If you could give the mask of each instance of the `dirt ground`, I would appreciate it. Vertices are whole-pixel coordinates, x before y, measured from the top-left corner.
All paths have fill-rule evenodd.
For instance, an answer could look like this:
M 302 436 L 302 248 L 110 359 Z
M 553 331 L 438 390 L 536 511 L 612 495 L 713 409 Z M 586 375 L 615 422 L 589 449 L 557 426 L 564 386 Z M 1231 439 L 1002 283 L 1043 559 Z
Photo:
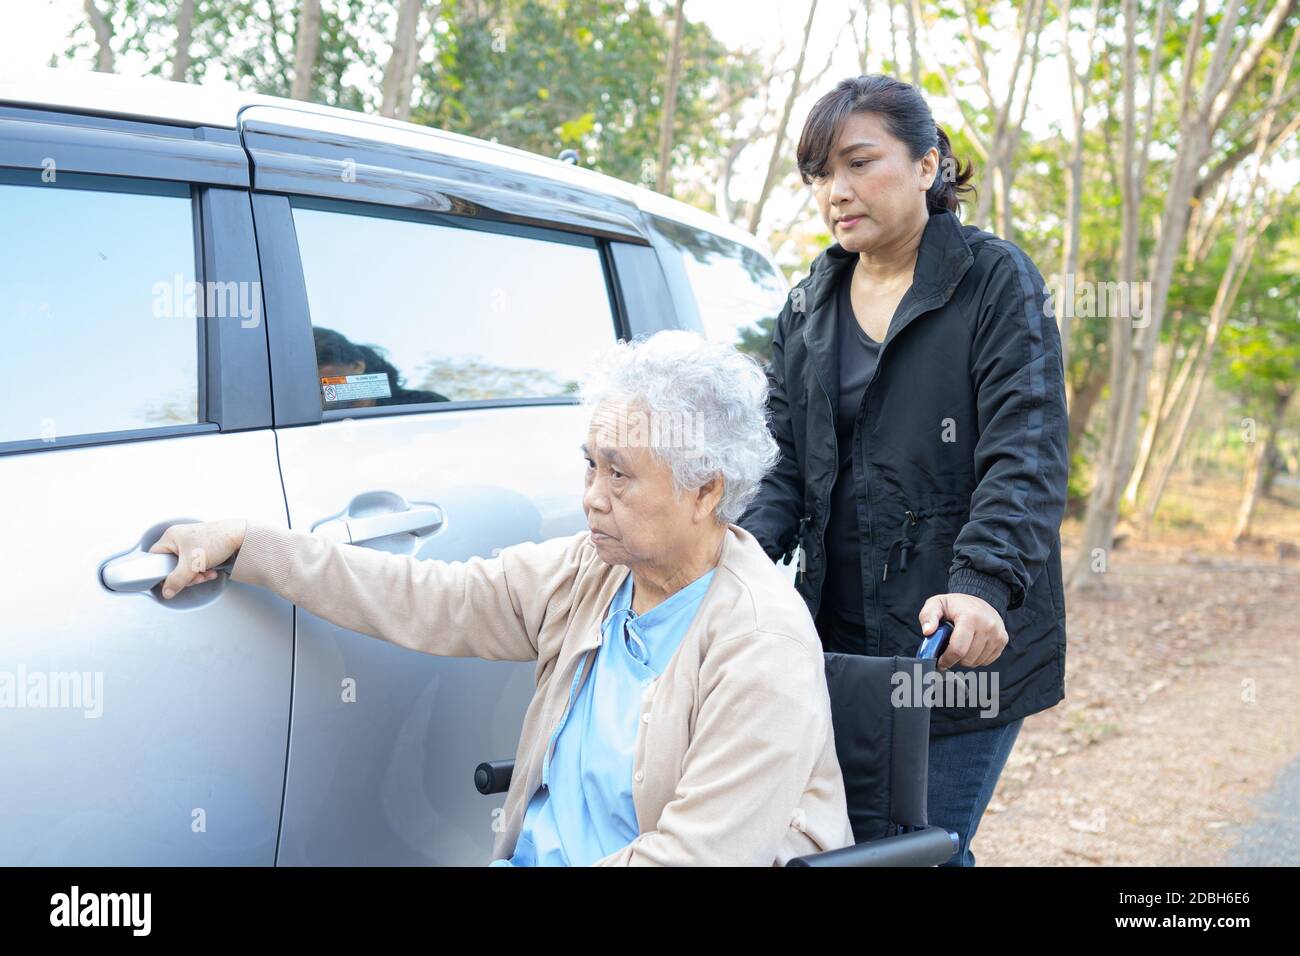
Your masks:
M 1226 540 L 1241 492 L 1231 479 L 1184 482 L 1171 488 L 1169 506 L 1146 540 L 1131 533 L 1113 553 L 1102 587 L 1068 597 L 1066 695 L 1061 705 L 1027 719 L 972 846 L 979 865 L 1214 865 L 1234 863 L 1241 828 L 1255 821 L 1260 799 L 1271 791 L 1300 753 L 1300 520 L 1300 487 L 1280 484 L 1262 505 L 1254 526 L 1260 538 L 1235 551 Z M 1063 529 L 1067 570 L 1079 525 L 1071 520 Z M 1300 850 L 1287 862 L 1300 865 Z

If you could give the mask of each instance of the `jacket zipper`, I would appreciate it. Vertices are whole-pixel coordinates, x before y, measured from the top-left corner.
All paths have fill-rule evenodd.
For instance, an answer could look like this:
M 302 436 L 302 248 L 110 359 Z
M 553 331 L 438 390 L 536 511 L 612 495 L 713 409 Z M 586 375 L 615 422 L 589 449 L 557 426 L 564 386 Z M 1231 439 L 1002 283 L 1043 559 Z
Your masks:
M 868 456 L 863 455 L 863 484 L 867 515 L 869 547 L 861 550 L 871 565 L 870 576 L 874 576 L 874 546 L 875 540 L 872 508 L 869 495 L 866 491 L 870 486 L 870 468 Z M 870 379 L 864 389 L 861 406 L 859 410 L 860 417 L 862 417 L 870 390 L 879 373 L 890 337 L 887 332 Z M 877 639 L 881 637 L 882 629 L 880 618 L 880 602 L 878 594 L 873 602 Z M 867 650 L 873 649 L 869 645 Z
M 819 386 L 827 400 L 830 413 L 832 444 L 834 451 L 834 464 L 831 483 L 827 490 L 826 497 L 828 501 L 833 491 L 839 468 L 838 455 L 838 437 L 836 429 L 836 413 L 834 404 L 820 374 L 818 363 L 810 358 Z M 888 345 L 897 334 L 892 315 L 891 322 L 881 346 L 881 350 L 871 377 L 864 389 L 860 413 L 865 404 L 871 387 L 877 379 L 887 351 Z M 874 545 L 873 516 L 868 495 L 867 503 L 868 539 Z M 863 459 L 864 475 L 864 488 L 870 485 L 870 468 L 866 455 Z M 880 600 L 874 601 L 877 634 L 881 634 L 880 609 Z M 864 550 L 871 565 L 870 576 L 874 576 L 873 546 Z M 916 314 L 919 315 L 930 309 L 929 298 L 924 303 L 913 303 L 913 308 L 923 305 Z M 817 529 L 824 553 L 824 523 Z M 942 301 L 947 300 L 957 283 L 953 283 L 946 292 Z M 818 595 L 818 610 L 820 610 L 822 594 Z M 896 328 L 901 329 L 905 321 Z M 828 514 L 829 503 L 825 510 Z
M 888 346 L 897 335 L 897 331 L 911 319 L 900 322 L 896 328 L 891 315 L 891 323 L 882 344 L 872 375 L 864 389 L 860 414 L 865 405 L 871 388 L 878 376 L 886 355 Z M 869 495 L 866 499 L 868 526 L 868 537 L 872 546 L 863 550 L 871 566 L 869 575 L 874 578 L 874 545 L 875 539 L 873 517 Z M 878 638 L 883 633 L 880 618 L 880 599 L 873 601 Z M 864 478 L 864 489 L 870 487 L 870 467 L 868 457 L 864 454 L 863 458 Z M 916 316 L 928 310 L 923 308 Z M 915 302 L 913 308 L 917 307 Z
M 832 442 L 834 466 L 831 470 L 831 480 L 825 492 L 825 500 L 829 502 L 833 494 L 834 486 L 838 477 L 839 464 L 838 457 L 838 437 L 835 425 L 836 414 L 834 404 L 822 378 L 816 360 L 812 364 L 819 387 L 827 401 L 831 424 L 830 431 Z M 824 556 L 824 541 L 825 525 L 824 520 L 816 529 Z M 822 596 L 819 587 L 818 604 L 818 610 L 820 610 Z M 812 523 L 812 515 L 808 514 L 805 519 L 808 523 Z M 800 581 L 806 576 L 806 571 L 800 571 Z M 824 510 L 823 518 L 828 516 L 829 505 Z M 807 557 L 806 552 L 803 557 L 806 566 Z

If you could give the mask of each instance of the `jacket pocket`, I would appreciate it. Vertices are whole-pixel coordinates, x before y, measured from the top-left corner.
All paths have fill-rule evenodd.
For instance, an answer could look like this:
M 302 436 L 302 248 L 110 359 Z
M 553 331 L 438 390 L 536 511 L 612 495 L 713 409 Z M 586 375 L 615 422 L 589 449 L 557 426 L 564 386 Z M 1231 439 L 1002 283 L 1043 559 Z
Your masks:
M 897 522 L 895 531 L 890 532 L 888 521 L 885 525 L 887 546 L 882 563 L 882 581 L 887 581 L 890 575 L 907 573 L 909 559 L 923 550 L 928 556 L 945 550 L 950 554 L 954 542 L 969 513 L 968 503 L 962 500 L 934 503 L 928 507 L 904 506 L 901 512 L 886 516 Z

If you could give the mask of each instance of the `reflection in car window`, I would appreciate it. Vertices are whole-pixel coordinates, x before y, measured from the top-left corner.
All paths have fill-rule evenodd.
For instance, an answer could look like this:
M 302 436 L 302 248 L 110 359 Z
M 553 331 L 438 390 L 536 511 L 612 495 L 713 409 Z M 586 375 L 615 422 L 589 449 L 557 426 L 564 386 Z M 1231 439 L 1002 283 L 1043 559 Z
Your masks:
M 124 191 L 126 183 L 102 181 L 103 189 L 71 188 L 91 179 L 59 172 L 55 182 L 42 182 L 38 172 L 0 170 L 0 236 L 4 236 L 4 253 L 0 258 L 0 328 L 8 361 L 0 382 L 0 442 L 59 439 L 67 436 L 196 423 L 198 419 L 198 322 L 194 299 L 195 253 L 190 193 L 184 184 L 140 184 L 141 193 Z
M 295 202 L 294 215 L 314 329 L 323 409 L 434 402 L 574 396 L 592 354 L 615 341 L 615 328 L 600 257 L 594 243 L 576 244 L 459 227 L 394 215 L 364 215 L 335 208 L 317 208 Z
M 672 220 L 655 217 L 655 227 L 678 253 L 696 300 L 704 334 L 710 338 L 726 342 L 767 360 L 776 316 L 783 308 L 787 295 L 785 285 L 766 258 L 753 249 L 710 232 L 694 228 Z

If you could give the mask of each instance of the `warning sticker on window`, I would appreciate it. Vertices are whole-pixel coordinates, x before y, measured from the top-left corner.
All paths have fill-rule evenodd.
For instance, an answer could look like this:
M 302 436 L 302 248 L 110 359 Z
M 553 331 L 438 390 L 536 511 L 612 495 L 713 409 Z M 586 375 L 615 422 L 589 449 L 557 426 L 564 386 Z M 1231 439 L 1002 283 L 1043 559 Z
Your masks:
M 388 373 L 375 373 L 343 376 L 337 377 L 320 377 L 324 401 L 329 402 L 339 402 L 373 398 L 383 398 L 392 397 Z

